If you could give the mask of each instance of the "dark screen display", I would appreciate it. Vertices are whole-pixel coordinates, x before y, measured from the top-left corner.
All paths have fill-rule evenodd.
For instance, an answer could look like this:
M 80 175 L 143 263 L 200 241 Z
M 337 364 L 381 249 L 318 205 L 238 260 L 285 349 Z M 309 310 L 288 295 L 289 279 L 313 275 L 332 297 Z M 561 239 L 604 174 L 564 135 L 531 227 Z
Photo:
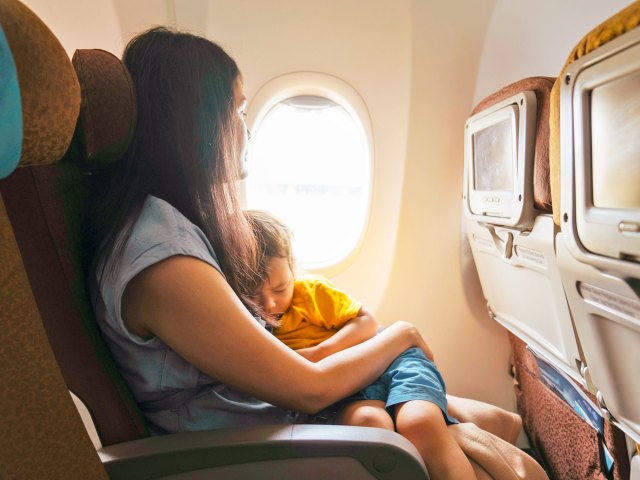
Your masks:
M 474 188 L 478 191 L 513 191 L 513 167 L 514 163 L 513 126 L 511 119 L 506 119 L 495 124 L 473 133 Z
M 640 71 L 620 78 L 593 89 L 591 93 L 591 161 L 593 206 L 604 208 L 631 209 L 640 208 Z

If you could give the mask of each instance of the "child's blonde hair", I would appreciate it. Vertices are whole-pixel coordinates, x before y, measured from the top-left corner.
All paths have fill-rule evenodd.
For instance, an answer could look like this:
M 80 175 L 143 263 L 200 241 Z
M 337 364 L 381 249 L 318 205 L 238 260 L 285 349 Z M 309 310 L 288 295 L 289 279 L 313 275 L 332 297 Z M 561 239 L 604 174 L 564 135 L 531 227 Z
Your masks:
M 267 278 L 267 268 L 272 258 L 277 257 L 286 258 L 293 273 L 295 268 L 295 263 L 292 251 L 292 232 L 282 221 L 272 214 L 268 212 L 260 210 L 245 210 L 244 214 L 254 234 L 257 244 L 257 269 L 252 277 L 248 286 L 250 292 L 254 292 L 258 290 L 262 284 Z

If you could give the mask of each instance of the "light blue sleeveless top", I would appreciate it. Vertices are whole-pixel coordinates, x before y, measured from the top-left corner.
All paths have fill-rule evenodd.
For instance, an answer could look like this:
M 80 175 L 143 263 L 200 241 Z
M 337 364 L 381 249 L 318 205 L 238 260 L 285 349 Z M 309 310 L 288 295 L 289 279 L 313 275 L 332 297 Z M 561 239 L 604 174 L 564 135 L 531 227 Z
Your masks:
M 117 258 L 108 258 L 104 272 L 114 272 L 92 286 L 99 295 L 92 295 L 97 322 L 121 372 L 133 393 L 154 434 L 248 425 L 297 423 L 304 420 L 300 414 L 279 408 L 232 389 L 202 372 L 181 357 L 159 338 L 144 339 L 127 331 L 121 316 L 121 299 L 128 282 L 144 269 L 173 255 L 185 255 L 197 258 L 221 271 L 214 250 L 202 231 L 168 203 L 149 195 L 122 254 Z

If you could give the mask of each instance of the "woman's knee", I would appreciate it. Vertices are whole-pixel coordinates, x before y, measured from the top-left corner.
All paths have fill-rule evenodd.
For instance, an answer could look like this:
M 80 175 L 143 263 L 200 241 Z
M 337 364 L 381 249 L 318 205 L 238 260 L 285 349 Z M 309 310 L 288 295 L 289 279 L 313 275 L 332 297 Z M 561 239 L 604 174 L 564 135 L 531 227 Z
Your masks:
M 357 426 L 376 427 L 390 430 L 394 430 L 394 425 L 393 420 L 386 410 L 384 402 L 378 401 L 359 401 L 347 405 L 339 414 L 337 418 L 338 423 L 348 425 Z

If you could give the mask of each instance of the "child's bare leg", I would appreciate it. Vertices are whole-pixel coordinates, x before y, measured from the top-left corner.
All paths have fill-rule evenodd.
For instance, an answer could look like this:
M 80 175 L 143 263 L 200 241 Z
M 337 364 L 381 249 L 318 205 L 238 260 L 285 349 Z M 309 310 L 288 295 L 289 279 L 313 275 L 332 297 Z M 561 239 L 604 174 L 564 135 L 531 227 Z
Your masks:
M 449 432 L 442 412 L 436 404 L 422 400 L 414 400 L 396 405 L 395 416 L 395 422 L 397 431 L 408 439 L 416 446 L 426 465 L 431 478 L 435 480 L 476 480 L 476 476 L 469 461 Z
M 514 445 L 522 428 L 522 420 L 520 415 L 490 404 L 471 399 L 447 395 L 448 407 L 448 413 L 453 417 L 464 423 L 474 423 L 480 428 L 495 435 Z
M 336 423 L 344 425 L 374 427 L 382 428 L 394 431 L 394 424 L 393 420 L 385 408 L 385 402 L 374 400 L 359 400 L 348 404 L 340 411 L 336 418 Z

